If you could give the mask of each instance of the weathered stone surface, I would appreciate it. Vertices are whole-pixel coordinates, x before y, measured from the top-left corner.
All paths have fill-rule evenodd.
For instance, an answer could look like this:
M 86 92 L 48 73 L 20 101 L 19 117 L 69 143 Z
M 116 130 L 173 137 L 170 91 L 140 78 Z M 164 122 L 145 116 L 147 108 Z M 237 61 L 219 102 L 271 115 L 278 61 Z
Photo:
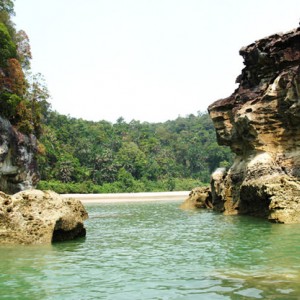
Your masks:
M 183 209 L 203 208 L 212 208 L 212 201 L 211 192 L 209 187 L 195 187 L 190 193 L 188 198 L 181 204 L 180 208 Z
M 0 244 L 37 244 L 68 240 L 73 238 L 85 236 L 86 232 L 83 223 L 89 216 L 79 200 L 71 199 L 65 199 L 54 192 L 50 191 L 31 190 L 27 190 L 11 196 L 0 192 Z
M 213 204 L 216 209 L 228 214 L 247 214 L 266 217 L 276 222 L 289 223 L 300 222 L 300 80 L 300 27 L 290 32 L 269 36 L 241 49 L 239 53 L 243 56 L 245 67 L 237 80 L 239 86 L 230 97 L 214 102 L 208 109 L 215 126 L 219 144 L 229 146 L 236 155 L 235 161 L 227 173 L 222 175 L 219 179 L 212 178 L 212 186 Z
M 12 194 L 22 190 L 34 187 L 39 179 L 36 160 L 37 142 L 34 135 L 27 136 L 15 130 L 9 121 L 0 117 L 0 190 L 7 193 Z

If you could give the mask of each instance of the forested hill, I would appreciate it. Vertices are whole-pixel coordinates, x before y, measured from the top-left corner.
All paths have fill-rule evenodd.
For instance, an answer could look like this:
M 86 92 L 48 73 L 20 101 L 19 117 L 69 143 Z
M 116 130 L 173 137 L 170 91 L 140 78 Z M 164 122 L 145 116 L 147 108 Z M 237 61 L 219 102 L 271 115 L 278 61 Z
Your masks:
M 41 177 L 40 188 L 50 188 L 60 192 L 127 192 L 185 190 L 209 182 L 210 174 L 215 168 L 228 165 L 232 158 L 229 149 L 217 145 L 214 128 L 208 114 L 200 113 L 186 117 L 180 117 L 175 120 L 156 124 L 132 120 L 129 124 L 120 117 L 115 124 L 105 121 L 93 122 L 73 118 L 53 112 L 49 112 L 40 142 L 44 146 L 43 153 L 39 158 L 39 162 Z

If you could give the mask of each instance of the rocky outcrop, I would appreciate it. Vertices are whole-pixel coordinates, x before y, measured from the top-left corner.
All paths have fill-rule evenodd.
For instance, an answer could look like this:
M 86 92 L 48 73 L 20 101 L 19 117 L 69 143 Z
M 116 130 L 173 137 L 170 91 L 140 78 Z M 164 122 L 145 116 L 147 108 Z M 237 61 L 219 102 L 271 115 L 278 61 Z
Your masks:
M 189 196 L 180 206 L 181 209 L 185 209 L 204 208 L 210 209 L 213 207 L 212 204 L 212 199 L 211 192 L 209 187 L 195 187 L 189 194 Z
M 37 142 L 34 135 L 27 136 L 17 131 L 7 120 L 0 117 L 0 191 L 12 194 L 22 190 L 34 187 L 39 179 L 37 168 L 36 160 Z
M 12 196 L 0 192 L 0 244 L 42 244 L 60 241 L 63 241 L 85 236 L 86 232 L 83 222 L 89 217 L 81 202 L 75 199 L 65 199 L 55 193 L 50 191 L 27 190 L 18 193 Z
M 230 97 L 214 102 L 208 109 L 214 124 L 219 144 L 229 146 L 236 155 L 234 163 L 227 173 L 212 175 L 212 186 L 213 204 L 215 208 L 228 214 L 246 214 L 265 217 L 275 222 L 290 223 L 300 223 L 300 76 L 300 27 L 290 32 L 269 36 L 241 49 L 239 53 L 243 56 L 245 67 L 237 80 L 239 86 Z

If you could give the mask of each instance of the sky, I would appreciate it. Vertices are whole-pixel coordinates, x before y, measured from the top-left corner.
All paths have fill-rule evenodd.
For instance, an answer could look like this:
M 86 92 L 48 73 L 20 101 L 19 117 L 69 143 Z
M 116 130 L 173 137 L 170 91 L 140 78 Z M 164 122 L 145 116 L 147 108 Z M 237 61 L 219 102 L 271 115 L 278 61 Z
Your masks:
M 243 61 L 239 53 L 240 48 L 273 33 L 289 31 L 299 26 L 300 8 L 300 0 L 113 0 L 15 0 L 15 16 L 14 21 L 18 30 L 25 30 L 29 37 L 33 56 L 32 69 L 34 73 L 43 73 L 51 96 L 50 102 L 54 111 L 73 117 L 96 121 L 103 120 L 114 122 L 122 116 L 129 123 L 132 119 L 144 122 L 162 122 L 206 111 L 208 106 L 218 99 L 228 97 L 237 86 L 235 80 L 243 67 Z

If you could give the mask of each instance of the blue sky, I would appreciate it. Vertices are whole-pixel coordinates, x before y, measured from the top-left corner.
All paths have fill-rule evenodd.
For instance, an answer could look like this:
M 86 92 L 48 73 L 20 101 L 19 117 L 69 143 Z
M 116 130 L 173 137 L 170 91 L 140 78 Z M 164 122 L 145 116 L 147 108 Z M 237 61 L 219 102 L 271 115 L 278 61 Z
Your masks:
M 113 122 L 121 116 L 127 121 L 136 120 L 152 122 L 161 122 L 201 111 L 206 111 L 208 105 L 216 100 L 229 96 L 236 87 L 235 80 L 243 67 L 242 60 L 238 53 L 240 48 L 268 35 L 278 32 L 284 32 L 297 27 L 299 22 L 300 0 L 123 0 L 15 0 L 16 17 L 14 19 L 18 29 L 24 29 L 29 36 L 33 55 L 32 66 L 34 73 L 41 72 L 45 78 L 52 97 L 50 101 L 53 109 L 61 113 L 90 120 L 105 120 Z

